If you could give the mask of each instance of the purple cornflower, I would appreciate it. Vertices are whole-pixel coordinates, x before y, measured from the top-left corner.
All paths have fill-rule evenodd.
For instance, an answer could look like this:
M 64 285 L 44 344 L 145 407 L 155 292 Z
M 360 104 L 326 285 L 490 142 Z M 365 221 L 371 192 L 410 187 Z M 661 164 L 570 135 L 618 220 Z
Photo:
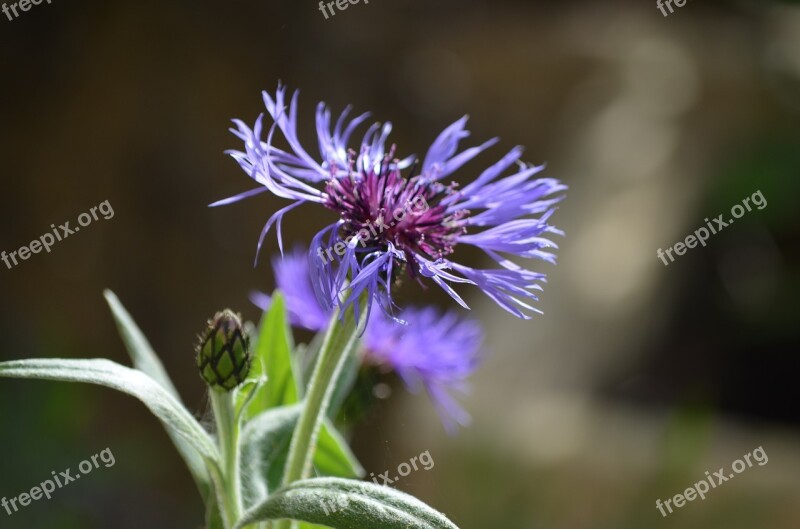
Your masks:
M 480 325 L 473 320 L 460 317 L 453 311 L 442 313 L 433 307 L 421 308 L 406 308 L 400 314 L 403 324 L 377 310 L 372 312 L 363 336 L 362 360 L 366 363 L 395 371 L 411 391 L 416 392 L 424 388 L 429 395 L 447 430 L 453 433 L 459 424 L 464 425 L 469 422 L 469 416 L 452 393 L 466 393 L 468 388 L 466 380 L 476 369 L 484 355 L 482 347 L 483 333 Z M 272 261 L 277 287 L 284 295 L 290 321 L 293 325 L 314 331 L 324 330 L 329 322 L 331 311 L 320 306 L 313 291 L 306 252 L 299 248 L 281 258 L 276 258 Z M 267 310 L 271 302 L 270 296 L 261 292 L 254 292 L 250 299 L 263 310 Z
M 281 223 L 285 213 L 307 202 L 317 203 L 338 214 L 338 220 L 316 233 L 309 250 L 313 289 L 319 302 L 329 307 L 338 302 L 343 310 L 366 293 L 369 305 L 376 300 L 388 315 L 393 309 L 391 287 L 403 273 L 416 280 L 431 279 L 466 309 L 467 305 L 451 286 L 456 282 L 476 285 L 499 305 L 520 318 L 530 318 L 526 311 L 541 312 L 530 304 L 538 300 L 536 293 L 545 281 L 545 274 L 533 272 L 511 261 L 509 256 L 556 262 L 549 234 L 564 234 L 547 222 L 566 187 L 556 179 L 534 178 L 544 167 L 521 163 L 522 147 L 516 146 L 464 188 L 441 182 L 470 160 L 497 142 L 497 138 L 459 152 L 459 142 L 468 136 L 465 116 L 448 127 L 435 139 L 422 161 L 413 155 L 401 160 L 394 157 L 395 147 L 385 148 L 392 124 L 375 123 L 366 130 L 357 152 L 348 148 L 353 131 L 368 118 L 367 112 L 349 120 L 350 106 L 345 109 L 334 124 L 328 106 L 319 102 L 316 115 L 319 161 L 300 144 L 297 131 L 297 91 L 288 102 L 285 87 L 279 87 L 274 97 L 263 92 L 265 107 L 274 122 L 263 141 L 263 113 L 251 129 L 238 119 L 232 132 L 244 142 L 244 150 L 228 152 L 260 187 L 215 203 L 211 206 L 228 204 L 267 190 L 292 202 L 271 215 L 258 238 L 257 254 L 271 226 L 276 223 L 279 246 L 282 252 Z M 452 259 L 458 244 L 472 245 L 482 250 L 499 265 L 491 269 L 471 268 Z M 289 151 L 277 147 L 272 142 L 278 130 L 288 143 Z M 336 248 L 341 260 L 332 259 L 331 248 Z
M 401 324 L 379 311 L 372 311 L 364 337 L 365 362 L 391 368 L 400 376 L 411 391 L 416 392 L 423 388 L 427 391 L 446 429 L 450 432 L 454 432 L 458 424 L 467 425 L 471 418 L 452 393 L 465 393 L 469 390 L 466 380 L 478 367 L 484 355 L 482 350 L 483 334 L 481 327 L 476 321 L 459 317 L 454 311 L 441 312 L 433 307 L 420 308 L 406 308 L 399 315 L 406 324 Z

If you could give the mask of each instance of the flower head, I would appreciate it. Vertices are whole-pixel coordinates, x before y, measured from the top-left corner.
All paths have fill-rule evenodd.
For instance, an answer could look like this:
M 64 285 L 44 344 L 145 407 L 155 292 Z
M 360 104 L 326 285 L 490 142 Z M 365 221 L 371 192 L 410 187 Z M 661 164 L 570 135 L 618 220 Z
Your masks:
M 249 338 L 243 328 L 240 316 L 228 309 L 215 314 L 213 319 L 209 320 L 205 332 L 199 336 L 199 342 L 196 348 L 196 362 L 201 375 L 210 387 L 226 391 L 230 391 L 243 382 L 249 373 L 252 359 L 249 349 Z
M 478 367 L 483 356 L 483 332 L 478 322 L 458 316 L 454 311 L 443 313 L 432 307 L 419 309 L 407 308 L 399 314 L 400 322 L 378 311 L 372 311 L 363 336 L 363 362 L 395 371 L 411 391 L 427 390 L 446 428 L 451 432 L 460 424 L 467 424 L 469 416 L 452 393 L 465 393 L 468 389 L 466 380 Z M 273 267 L 278 288 L 283 292 L 290 321 L 293 325 L 314 331 L 324 330 L 330 321 L 330 311 L 319 305 L 314 294 L 309 271 L 307 252 L 300 247 L 280 258 L 273 259 Z M 271 303 L 270 296 L 256 291 L 251 297 L 252 301 L 266 311 Z
M 257 250 L 274 223 L 282 252 L 281 222 L 285 213 L 306 202 L 316 203 L 334 212 L 339 218 L 316 234 L 309 249 L 313 290 L 319 302 L 327 308 L 338 302 L 344 309 L 366 292 L 370 304 L 377 301 L 390 314 L 393 307 L 391 288 L 402 274 L 419 281 L 432 280 L 463 306 L 469 308 L 451 285 L 461 283 L 476 285 L 502 307 L 520 318 L 529 318 L 528 311 L 539 312 L 531 303 L 535 301 L 546 275 L 523 268 L 508 258 L 513 256 L 555 262 L 551 249 L 557 246 L 547 237 L 562 233 L 547 222 L 566 187 L 556 180 L 535 177 L 544 167 L 521 163 L 522 147 L 515 147 L 463 188 L 443 181 L 498 140 L 494 139 L 459 152 L 459 142 L 468 136 L 465 116 L 448 127 L 435 139 L 422 160 L 413 155 L 402 159 L 395 158 L 395 146 L 386 147 L 391 123 L 370 125 L 354 151 L 349 147 L 354 130 L 367 119 L 368 113 L 350 119 L 348 106 L 334 124 L 329 109 L 322 102 L 317 106 L 316 121 L 319 155 L 316 159 L 300 143 L 297 131 L 297 91 L 288 102 L 285 87 L 279 87 L 274 97 L 264 91 L 264 103 L 273 123 L 264 139 L 262 113 L 252 129 L 237 119 L 233 131 L 244 143 L 244 150 L 228 152 L 261 187 L 217 202 L 211 206 L 227 204 L 267 190 L 292 202 L 273 214 L 263 228 Z M 498 264 L 494 269 L 471 268 L 454 260 L 459 245 L 477 246 Z M 289 147 L 287 151 L 272 144 L 276 131 L 282 135 Z
M 377 310 L 372 313 L 364 336 L 365 362 L 390 368 L 402 378 L 408 388 L 413 391 L 426 390 L 448 431 L 454 431 L 457 425 L 469 423 L 469 416 L 452 393 L 466 393 L 468 389 L 467 378 L 477 369 L 484 355 L 482 350 L 483 332 L 480 325 L 474 320 L 462 318 L 452 311 L 442 312 L 433 307 L 417 308 L 410 307 L 403 310 L 400 315 L 405 324 L 401 324 Z

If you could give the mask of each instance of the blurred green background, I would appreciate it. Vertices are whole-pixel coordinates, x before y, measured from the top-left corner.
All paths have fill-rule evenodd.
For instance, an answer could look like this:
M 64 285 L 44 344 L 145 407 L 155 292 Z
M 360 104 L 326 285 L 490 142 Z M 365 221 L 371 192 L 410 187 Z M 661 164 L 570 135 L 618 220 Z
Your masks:
M 540 306 L 546 314 L 526 322 L 514 319 L 474 290 L 461 290 L 487 328 L 489 356 L 465 402 L 474 424 L 448 438 L 426 397 L 409 395 L 398 382 L 354 430 L 353 445 L 368 471 L 377 475 L 429 450 L 436 467 L 414 473 L 395 484 L 448 514 L 462 529 L 638 529 L 645 528 L 794 529 L 800 525 L 800 386 L 797 382 L 800 213 L 800 8 L 777 2 L 691 2 L 664 18 L 653 2 L 589 2 L 372 0 L 325 20 L 314 1 L 53 2 L 36 6 L 13 21 L 0 16 L 0 153 L 4 183 L 0 195 L 0 250 L 11 251 L 107 199 L 116 213 L 10 270 L 0 264 L 0 359 L 39 357 L 105 357 L 128 363 L 100 291 L 111 287 L 148 334 L 189 407 L 203 415 L 208 403 L 191 359 L 195 335 L 214 311 L 228 305 L 255 321 L 260 313 L 246 298 L 250 289 L 273 289 L 268 259 L 253 269 L 256 240 L 266 217 L 284 202 L 266 195 L 217 210 L 206 204 L 252 187 L 224 150 L 240 144 L 226 129 L 235 116 L 251 124 L 262 110 L 260 91 L 283 83 L 301 89 L 301 135 L 313 142 L 313 110 L 320 99 L 341 110 L 347 103 L 394 124 L 399 153 L 423 153 L 440 129 L 469 112 L 473 143 L 498 134 L 502 144 L 465 167 L 467 180 L 511 146 L 524 144 L 529 162 L 549 164 L 546 174 L 571 186 L 554 222 L 565 231 L 557 267 L 536 264 L 551 276 Z M 202 505 L 191 480 L 161 427 L 139 402 L 109 390 L 70 384 L 1 380 L 0 393 L 0 496 L 13 497 L 108 446 L 117 462 L 10 516 L 0 509 L 2 528 L 194 528 L 202 526 Z M 762 445 L 770 460 L 663 519 L 654 505 Z M 769 206 L 753 212 L 665 268 L 656 255 L 757 190 Z M 330 218 L 318 207 L 287 215 L 283 231 L 287 241 L 307 241 Z M 429 302 L 453 305 L 435 289 L 429 289 Z M 277 250 L 270 236 L 265 256 Z

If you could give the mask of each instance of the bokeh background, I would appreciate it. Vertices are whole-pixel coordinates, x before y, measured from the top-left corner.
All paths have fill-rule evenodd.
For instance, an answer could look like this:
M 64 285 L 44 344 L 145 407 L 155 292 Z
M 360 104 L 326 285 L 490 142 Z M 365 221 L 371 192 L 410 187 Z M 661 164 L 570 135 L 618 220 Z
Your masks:
M 489 355 L 464 403 L 473 415 L 473 425 L 448 438 L 425 395 L 411 395 L 390 378 L 391 396 L 374 404 L 352 432 L 355 451 L 376 475 L 428 450 L 436 467 L 416 472 L 396 484 L 448 514 L 463 529 L 741 528 L 794 529 L 800 525 L 800 385 L 797 381 L 800 215 L 800 10 L 793 3 L 692 1 L 665 18 L 652 2 L 589 2 L 371 0 L 325 20 L 314 1 L 53 2 L 0 22 L 0 168 L 0 250 L 11 251 L 107 199 L 116 213 L 10 270 L 0 264 L 0 360 L 34 357 L 103 357 L 129 362 L 100 292 L 113 288 L 147 334 L 188 405 L 201 416 L 208 406 L 191 358 L 195 336 L 212 312 L 229 305 L 256 322 L 261 314 L 246 298 L 252 289 L 273 289 L 268 258 L 254 269 L 255 244 L 263 222 L 283 201 L 266 195 L 216 210 L 206 204 L 252 187 L 250 181 L 222 151 L 239 145 L 227 129 L 234 116 L 252 123 L 262 110 L 260 91 L 283 83 L 301 89 L 301 128 L 313 140 L 313 110 L 320 99 L 341 110 L 347 103 L 394 123 L 399 153 L 422 152 L 443 127 L 468 112 L 474 143 L 498 134 L 502 144 L 464 169 L 467 180 L 514 144 L 527 145 L 527 158 L 571 187 L 554 220 L 568 235 L 560 241 L 559 266 L 536 265 L 551 277 L 540 305 L 545 314 L 530 321 L 517 321 L 474 290 L 461 290 L 486 327 Z M 138 401 L 103 388 L 3 379 L 0 383 L 0 496 L 12 497 L 105 448 L 111 448 L 117 462 L 11 516 L 0 510 L 1 528 L 200 528 L 203 508 L 193 483 L 159 424 Z M 655 505 L 761 445 L 770 459 L 663 519 Z M 768 202 L 666 267 L 655 255 L 759 189 Z M 287 215 L 283 230 L 288 241 L 306 241 L 330 218 L 317 207 Z M 434 288 L 425 301 L 453 305 Z M 272 236 L 265 251 L 277 251 Z

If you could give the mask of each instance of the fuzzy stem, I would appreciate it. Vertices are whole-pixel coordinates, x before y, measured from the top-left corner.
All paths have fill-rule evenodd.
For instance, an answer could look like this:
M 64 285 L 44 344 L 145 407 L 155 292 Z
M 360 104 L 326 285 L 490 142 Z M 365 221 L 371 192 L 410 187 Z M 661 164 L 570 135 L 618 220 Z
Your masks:
M 227 527 L 231 529 L 241 516 L 242 510 L 239 470 L 239 442 L 240 424 L 236 412 L 234 393 L 219 390 L 212 388 L 210 392 L 212 407 L 216 421 L 222 465 L 222 474 L 224 489 L 224 497 L 222 503 Z
M 366 310 L 362 310 L 357 325 L 352 309 L 345 314 L 344 322 L 339 317 L 338 308 L 332 315 L 308 388 L 303 408 L 291 441 L 283 481 L 284 486 L 309 476 L 312 465 L 313 456 L 322 422 L 327 413 L 334 387 L 347 357 L 352 351 L 366 323 Z M 289 520 L 280 520 L 273 525 L 277 529 L 289 527 Z

